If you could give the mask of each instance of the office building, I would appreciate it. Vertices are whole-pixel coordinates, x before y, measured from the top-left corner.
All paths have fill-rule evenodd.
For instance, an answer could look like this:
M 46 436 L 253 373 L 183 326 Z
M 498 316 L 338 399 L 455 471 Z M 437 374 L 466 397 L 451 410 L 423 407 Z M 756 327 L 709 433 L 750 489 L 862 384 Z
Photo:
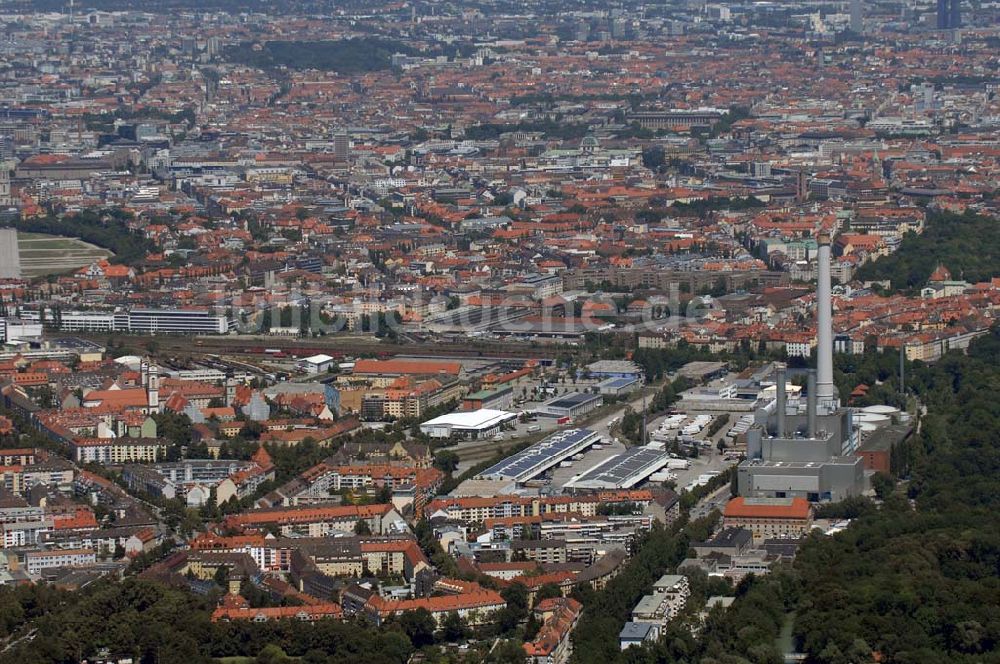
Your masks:
M 346 131 L 338 131 L 334 137 L 334 153 L 335 157 L 338 162 L 349 162 L 351 157 L 350 142 L 350 134 Z
M 961 27 L 961 13 L 960 0 L 938 0 L 937 5 L 937 28 L 941 30 L 956 29 Z
M 43 332 L 43 325 L 39 322 L 28 322 L 15 318 L 0 318 L 0 341 L 5 343 L 16 342 L 25 339 L 36 339 L 42 336 Z
M 12 161 L 16 157 L 14 138 L 13 134 L 9 133 L 0 134 L 0 162 Z
M 863 21 L 862 0 L 851 0 L 850 5 L 850 30 L 856 34 L 861 34 L 863 31 Z
M 233 328 L 233 321 L 223 314 L 215 314 L 205 309 L 168 309 L 133 309 L 129 311 L 119 310 L 114 312 L 72 311 L 59 312 L 58 321 L 60 330 L 70 332 L 127 332 L 145 334 L 226 334 Z M 22 319 L 39 320 L 39 312 L 22 312 Z

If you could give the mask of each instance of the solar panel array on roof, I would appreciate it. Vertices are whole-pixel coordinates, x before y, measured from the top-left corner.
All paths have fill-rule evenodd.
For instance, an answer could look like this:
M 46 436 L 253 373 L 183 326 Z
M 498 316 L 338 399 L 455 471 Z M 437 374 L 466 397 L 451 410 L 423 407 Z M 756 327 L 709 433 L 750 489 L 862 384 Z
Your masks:
M 529 480 L 596 442 L 600 438 L 597 433 L 587 429 L 568 429 L 551 435 L 534 445 L 495 464 L 478 475 L 478 479 L 509 479 L 521 482 Z
M 644 446 L 631 448 L 620 454 L 603 461 L 567 485 L 576 488 L 608 489 L 613 488 L 630 488 L 667 464 L 670 458 L 669 453 L 649 447 Z
M 630 385 L 639 381 L 637 378 L 625 377 L 619 378 L 610 378 L 603 381 L 599 384 L 601 387 L 612 388 L 618 388 Z
M 554 408 L 569 408 L 597 399 L 601 399 L 601 397 L 596 395 L 586 393 L 574 392 L 548 402 L 544 405 Z

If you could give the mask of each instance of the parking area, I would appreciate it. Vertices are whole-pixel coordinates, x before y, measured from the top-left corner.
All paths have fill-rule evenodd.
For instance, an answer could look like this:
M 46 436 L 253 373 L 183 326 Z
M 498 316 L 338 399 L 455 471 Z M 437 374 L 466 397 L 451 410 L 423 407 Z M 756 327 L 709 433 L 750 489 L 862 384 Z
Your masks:
M 697 458 L 689 459 L 691 466 L 686 470 L 679 469 L 671 471 L 676 477 L 675 481 L 678 490 L 683 489 L 703 475 L 711 473 L 720 473 L 737 462 L 734 460 L 725 460 L 722 455 L 713 450 L 711 454 L 707 453 Z
M 517 440 L 529 436 L 552 431 L 560 427 L 554 418 L 538 418 L 524 423 L 519 421 L 514 424 L 513 430 L 505 431 L 502 434 L 502 440 Z
M 671 430 L 670 435 L 690 440 L 697 441 L 701 449 L 706 451 L 710 449 L 716 451 L 718 441 L 722 440 L 730 445 L 730 440 L 726 435 L 737 422 L 742 413 L 728 413 L 716 411 L 701 411 L 687 410 L 679 412 L 675 417 L 686 416 L 686 420 L 680 427 Z M 657 439 L 656 433 L 669 416 L 661 415 L 650 421 L 648 428 L 651 441 Z M 693 422 L 700 417 L 708 422 L 698 431 L 690 434 L 684 434 L 682 430 L 684 426 Z M 709 435 L 715 420 L 719 415 L 727 418 L 725 424 L 717 431 Z

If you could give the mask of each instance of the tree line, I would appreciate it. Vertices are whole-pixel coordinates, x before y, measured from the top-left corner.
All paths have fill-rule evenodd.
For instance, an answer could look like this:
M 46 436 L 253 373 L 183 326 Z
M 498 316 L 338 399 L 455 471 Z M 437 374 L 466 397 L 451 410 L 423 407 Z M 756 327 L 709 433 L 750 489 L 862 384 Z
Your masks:
M 912 664 L 927 662 L 995 662 L 1000 641 L 1000 405 L 993 396 L 1000 377 L 1000 329 L 974 342 L 966 355 L 954 350 L 935 364 L 907 363 L 908 389 L 927 409 L 919 431 L 903 443 L 893 477 L 880 472 L 872 479 L 877 499 L 859 497 L 820 507 L 819 517 L 854 519 L 850 527 L 832 537 L 813 534 L 805 539 L 793 564 L 777 564 L 766 577 L 747 577 L 734 589 L 735 601 L 730 609 L 712 608 L 695 635 L 683 621 L 670 622 L 659 641 L 617 653 L 617 632 L 633 605 L 648 590 L 654 576 L 678 561 L 680 544 L 668 531 L 653 531 L 634 559 L 601 593 L 581 593 L 586 609 L 574 639 L 574 662 L 675 662 L 687 664 L 781 664 L 786 653 L 800 651 L 814 664 L 861 664 L 876 661 Z M 870 354 L 840 365 L 839 373 L 848 384 L 869 371 L 893 380 L 888 358 Z
M 923 234 L 909 233 L 904 236 L 899 247 L 894 253 L 862 266 L 855 275 L 857 279 L 865 281 L 889 280 L 893 291 L 914 292 L 926 285 L 931 275 L 940 264 L 947 267 L 954 279 L 963 279 L 971 283 L 981 282 L 1000 275 L 1000 233 L 996 219 L 967 210 L 964 214 L 934 211 L 928 213 Z
M 334 41 L 268 41 L 256 50 L 253 42 L 247 42 L 228 48 L 224 54 L 228 61 L 265 69 L 277 68 L 331 70 L 346 74 L 354 74 L 385 70 L 391 66 L 391 56 L 396 53 L 411 55 L 416 52 L 401 42 L 373 37 L 361 37 Z
M 20 231 L 79 238 L 84 241 L 112 251 L 114 255 L 108 260 L 115 263 L 132 264 L 140 262 L 155 248 L 151 241 L 128 225 L 129 215 L 110 211 L 86 210 L 75 214 L 55 215 L 30 219 L 19 218 L 12 220 L 11 225 Z

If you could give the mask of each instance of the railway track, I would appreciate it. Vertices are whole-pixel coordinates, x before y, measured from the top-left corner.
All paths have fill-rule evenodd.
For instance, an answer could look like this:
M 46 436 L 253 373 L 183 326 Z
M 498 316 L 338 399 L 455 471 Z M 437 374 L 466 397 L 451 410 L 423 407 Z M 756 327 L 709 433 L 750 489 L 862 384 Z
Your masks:
M 260 356 L 275 355 L 274 350 L 291 357 L 305 356 L 322 352 L 335 357 L 351 357 L 361 355 L 372 355 L 383 357 L 404 354 L 432 357 L 449 357 L 495 359 L 535 359 L 549 362 L 557 352 L 566 352 L 566 348 L 533 348 L 512 343 L 464 344 L 430 341 L 404 344 L 357 339 L 346 339 L 334 337 L 323 339 L 310 339 L 267 337 L 192 337 L 133 335 L 114 335 L 115 340 L 138 349 L 155 347 L 157 353 L 169 352 L 194 355 L 215 354 Z M 74 336 L 104 344 L 108 342 L 109 335 L 79 333 Z

